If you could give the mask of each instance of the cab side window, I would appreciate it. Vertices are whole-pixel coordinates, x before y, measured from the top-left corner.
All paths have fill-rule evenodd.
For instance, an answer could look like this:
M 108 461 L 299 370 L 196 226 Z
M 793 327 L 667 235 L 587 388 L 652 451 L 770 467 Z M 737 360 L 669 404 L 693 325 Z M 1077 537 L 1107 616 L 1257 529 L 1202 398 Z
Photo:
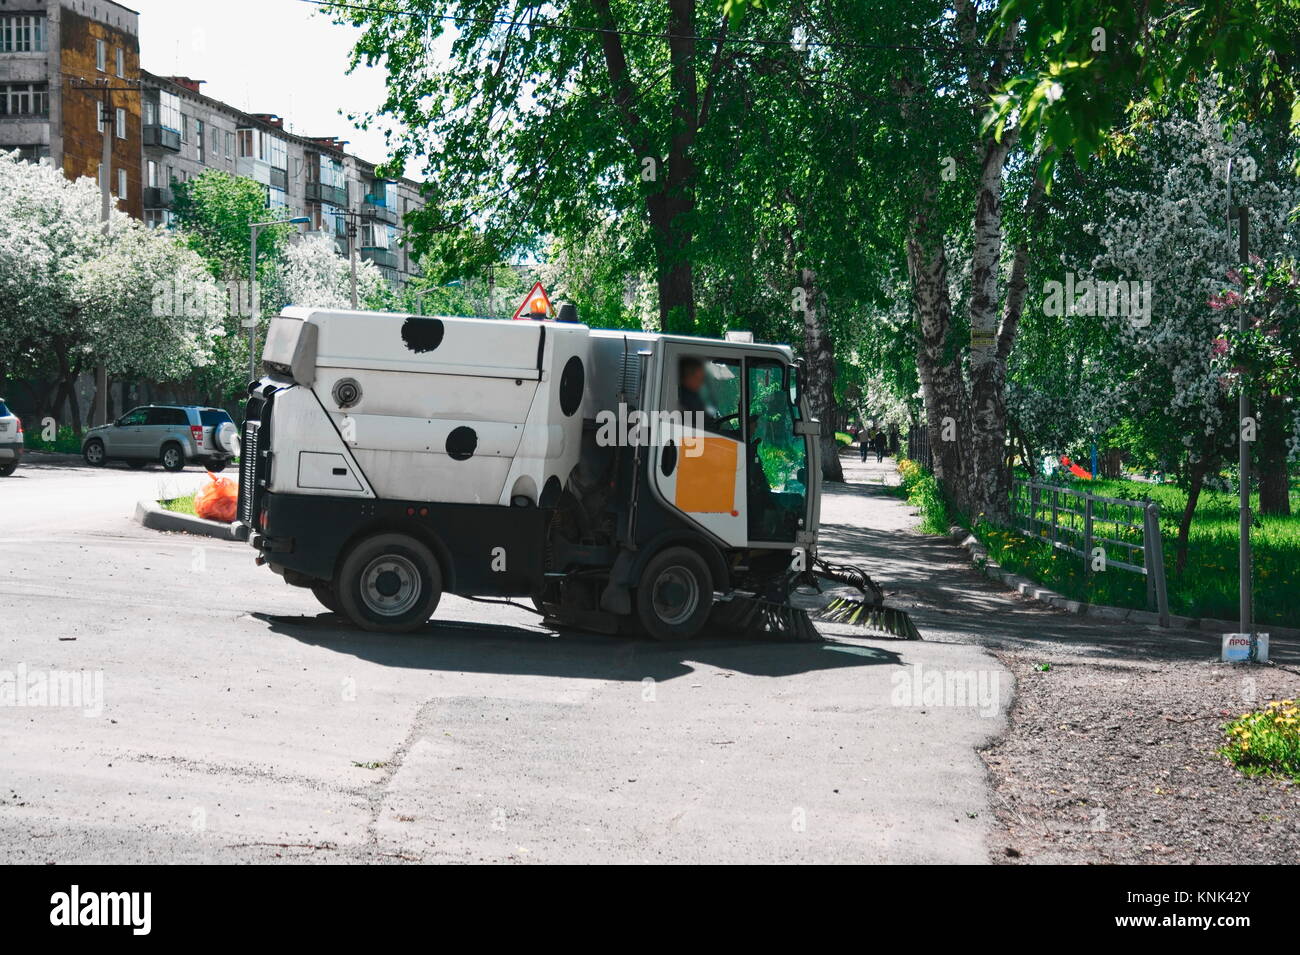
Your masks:
M 683 425 L 740 439 L 740 414 L 742 375 L 740 361 L 699 355 L 687 355 L 678 362 L 678 409 L 683 415 Z
M 119 424 L 124 427 L 136 427 L 146 424 L 147 418 L 147 409 L 136 409 L 123 416 Z

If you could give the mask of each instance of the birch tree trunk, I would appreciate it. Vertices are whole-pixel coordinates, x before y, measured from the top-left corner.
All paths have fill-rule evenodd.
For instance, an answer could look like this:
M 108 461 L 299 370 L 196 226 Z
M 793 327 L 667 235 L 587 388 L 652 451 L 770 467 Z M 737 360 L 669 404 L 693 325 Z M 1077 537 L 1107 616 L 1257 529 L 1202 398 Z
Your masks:
M 972 288 L 970 307 L 970 468 L 965 481 L 969 495 L 968 516 L 975 521 L 982 515 L 995 522 L 1005 523 L 1009 514 L 1009 480 L 1004 458 L 1007 432 L 1005 392 L 1006 363 L 998 348 L 1001 321 L 999 275 L 1003 235 L 1001 201 L 1004 169 L 1009 144 L 985 141 L 973 221 Z
M 827 326 L 825 312 L 825 297 L 818 286 L 815 271 L 803 268 L 800 273 L 800 284 L 805 293 L 804 330 L 805 384 L 813 414 L 820 420 L 822 431 L 819 441 L 823 480 L 843 482 L 844 477 L 835 436 L 835 411 L 834 388 L 836 371 L 832 339 Z

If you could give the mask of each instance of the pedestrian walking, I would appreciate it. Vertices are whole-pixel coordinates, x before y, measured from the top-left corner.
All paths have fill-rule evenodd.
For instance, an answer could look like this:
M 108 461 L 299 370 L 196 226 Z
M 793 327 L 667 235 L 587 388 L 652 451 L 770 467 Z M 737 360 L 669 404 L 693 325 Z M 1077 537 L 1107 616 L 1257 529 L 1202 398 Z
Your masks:
M 878 463 L 882 463 L 887 442 L 887 439 L 883 431 L 878 430 L 873 440 L 874 447 L 876 451 Z
M 867 460 L 868 451 L 871 446 L 871 435 L 869 429 L 863 427 L 859 433 L 858 439 L 860 450 L 861 460 L 864 464 Z

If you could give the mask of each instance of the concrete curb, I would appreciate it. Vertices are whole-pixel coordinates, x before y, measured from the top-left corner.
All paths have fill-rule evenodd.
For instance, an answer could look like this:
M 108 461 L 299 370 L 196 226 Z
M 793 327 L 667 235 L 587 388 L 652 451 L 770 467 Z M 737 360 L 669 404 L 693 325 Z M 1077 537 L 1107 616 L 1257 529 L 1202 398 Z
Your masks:
M 955 525 L 950 528 L 949 535 L 953 542 L 966 549 L 975 568 L 985 575 L 1030 598 L 1063 611 L 1092 617 L 1151 626 L 1159 626 L 1159 614 L 1149 611 L 1089 604 L 1065 597 L 1023 576 L 1006 571 L 990 558 L 986 547 L 966 529 Z M 1193 618 L 1170 614 L 1170 627 L 1220 633 L 1236 632 L 1239 623 L 1206 618 Z M 1273 638 L 1300 639 L 1300 629 L 1270 625 L 1257 625 L 1260 631 L 1269 633 Z
M 204 519 L 191 515 L 169 511 L 161 507 L 157 502 L 148 500 L 139 500 L 136 506 L 134 519 L 145 527 L 161 531 L 180 532 L 232 541 L 242 541 L 248 538 L 247 528 L 239 522 L 229 524 Z

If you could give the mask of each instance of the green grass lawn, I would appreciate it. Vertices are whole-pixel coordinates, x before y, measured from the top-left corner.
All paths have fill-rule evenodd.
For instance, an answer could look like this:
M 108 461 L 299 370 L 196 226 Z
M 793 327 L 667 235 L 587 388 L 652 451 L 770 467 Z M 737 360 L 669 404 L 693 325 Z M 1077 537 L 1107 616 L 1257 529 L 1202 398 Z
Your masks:
M 196 516 L 195 505 L 195 495 L 192 494 L 187 496 L 159 501 L 160 506 L 169 511 Z
M 1238 498 L 1234 492 L 1203 491 L 1190 529 L 1186 569 L 1181 576 L 1175 574 L 1175 544 L 1186 493 L 1175 486 L 1124 480 L 1073 481 L 1073 487 L 1100 495 L 1130 499 L 1148 498 L 1159 503 L 1170 609 L 1173 614 L 1235 621 L 1238 613 Z M 977 537 L 989 548 L 990 556 L 1007 570 L 1022 574 L 1073 598 L 1100 604 L 1147 609 L 1145 582 L 1143 576 L 1112 567 L 1102 573 L 1086 574 L 1082 558 L 1020 535 L 986 525 L 976 528 Z M 1300 486 L 1292 485 L 1290 517 L 1258 517 L 1252 534 L 1255 602 L 1254 615 L 1256 622 L 1300 626 Z

